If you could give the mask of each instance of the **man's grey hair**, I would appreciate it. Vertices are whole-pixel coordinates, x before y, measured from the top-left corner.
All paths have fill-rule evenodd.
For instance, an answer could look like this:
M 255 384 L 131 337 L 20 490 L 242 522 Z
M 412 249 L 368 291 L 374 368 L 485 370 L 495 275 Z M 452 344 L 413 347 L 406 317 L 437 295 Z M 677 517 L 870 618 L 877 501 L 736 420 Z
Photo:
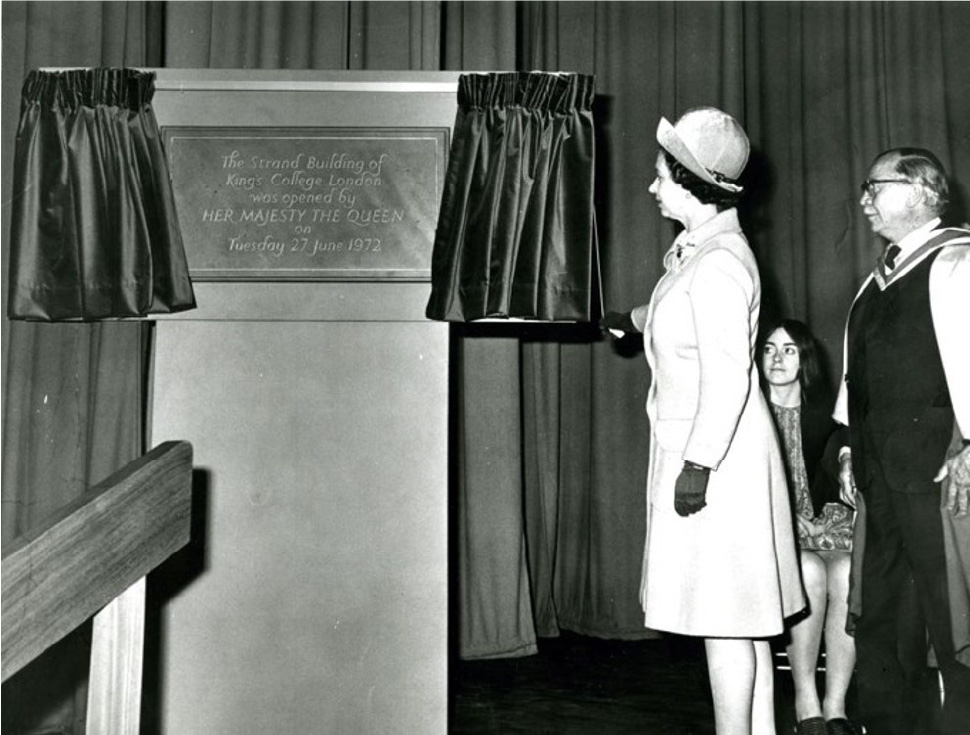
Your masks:
M 921 184 L 929 194 L 928 206 L 938 216 L 944 216 L 950 202 L 949 187 L 945 168 L 936 156 L 926 149 L 911 147 L 901 147 L 886 151 L 878 156 L 878 160 L 889 158 L 895 158 L 894 170 L 911 182 Z

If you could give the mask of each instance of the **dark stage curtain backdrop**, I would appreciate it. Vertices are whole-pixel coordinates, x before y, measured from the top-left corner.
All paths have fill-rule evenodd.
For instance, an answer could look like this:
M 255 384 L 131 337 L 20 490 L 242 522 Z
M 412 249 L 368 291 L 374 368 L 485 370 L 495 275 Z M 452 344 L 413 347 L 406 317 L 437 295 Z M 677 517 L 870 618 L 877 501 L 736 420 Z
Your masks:
M 140 322 L 54 324 L 5 320 L 3 326 L 3 440 L 2 465 L 3 541 L 4 545 L 144 451 L 144 417 L 149 327 Z M 0 7 L 2 13 L 3 279 L 4 317 L 6 313 L 12 201 L 29 193 L 12 190 L 13 148 L 19 119 L 21 87 L 28 72 L 39 67 L 103 67 L 150 66 L 159 63 L 159 32 L 160 8 L 149 3 L 4 3 Z M 90 626 L 83 626 L 3 686 L 3 731 L 8 732 L 79 732 L 83 730 Z
M 879 248 L 857 207 L 858 187 L 875 153 L 890 146 L 921 145 L 933 149 L 952 172 L 958 199 L 965 200 L 970 179 L 970 6 L 947 2 L 360 2 L 3 3 L 3 202 L 11 201 L 9 162 L 24 71 L 40 65 L 462 70 L 462 71 L 567 71 L 595 75 L 596 193 L 605 308 L 621 310 L 647 301 L 674 232 L 645 191 L 653 177 L 655 130 L 660 115 L 673 118 L 692 105 L 717 104 L 743 121 L 754 144 L 742 219 L 761 263 L 767 312 L 806 319 L 819 335 L 834 369 L 841 362 L 841 329 L 857 285 Z M 520 655 L 536 651 L 536 636 L 555 635 L 561 628 L 605 637 L 645 637 L 637 596 L 644 528 L 647 423 L 642 409 L 650 377 L 637 342 L 602 340 L 594 328 L 564 325 L 464 325 L 453 327 L 459 533 L 453 540 L 457 563 L 459 652 L 466 657 Z M 139 325 L 4 325 L 4 478 L 5 539 L 70 497 L 112 461 L 93 467 L 91 394 L 126 395 L 129 374 L 138 374 Z M 53 366 L 65 363 L 84 377 L 95 366 L 111 379 L 78 392 L 73 372 L 52 380 Z M 44 457 L 70 464 L 63 473 L 44 466 Z M 138 368 L 115 367 L 113 354 L 122 354 Z M 121 439 L 113 455 L 120 461 L 128 454 Z M 106 350 L 106 339 L 131 347 Z

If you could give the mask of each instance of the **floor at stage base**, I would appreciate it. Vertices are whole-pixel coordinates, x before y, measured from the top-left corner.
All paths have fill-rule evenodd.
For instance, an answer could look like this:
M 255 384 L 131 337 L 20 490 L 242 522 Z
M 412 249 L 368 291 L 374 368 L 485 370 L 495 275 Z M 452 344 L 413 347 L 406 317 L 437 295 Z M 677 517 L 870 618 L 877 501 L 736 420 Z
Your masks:
M 605 640 L 566 633 L 558 638 L 540 638 L 538 655 L 528 657 L 457 662 L 452 669 L 450 732 L 456 735 L 506 735 L 512 733 L 571 735 L 714 735 L 714 719 L 702 641 L 681 637 L 636 641 Z M 776 722 L 779 735 L 789 735 L 794 729 L 793 694 L 790 672 L 776 669 Z M 926 713 L 924 724 L 916 735 L 935 735 L 937 693 L 935 672 L 927 670 L 924 701 Z M 854 691 L 850 690 L 850 717 L 854 703 Z

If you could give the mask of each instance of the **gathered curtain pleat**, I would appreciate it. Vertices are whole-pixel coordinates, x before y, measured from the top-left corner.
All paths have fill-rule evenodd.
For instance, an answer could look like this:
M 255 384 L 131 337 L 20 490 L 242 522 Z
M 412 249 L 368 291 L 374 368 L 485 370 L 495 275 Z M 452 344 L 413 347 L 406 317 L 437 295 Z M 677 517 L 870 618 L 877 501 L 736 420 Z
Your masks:
M 594 181 L 593 76 L 536 72 L 463 74 L 458 83 L 458 109 L 432 257 L 432 289 L 426 313 L 430 319 L 457 321 L 507 317 L 551 321 L 589 321 L 594 315 L 593 187 Z
M 131 69 L 98 68 L 61 71 L 32 70 L 23 84 L 21 120 L 16 141 L 14 187 L 20 194 L 15 200 L 12 215 L 8 316 L 13 319 L 50 321 L 128 318 L 193 309 L 195 304 L 158 125 L 151 105 L 155 74 Z

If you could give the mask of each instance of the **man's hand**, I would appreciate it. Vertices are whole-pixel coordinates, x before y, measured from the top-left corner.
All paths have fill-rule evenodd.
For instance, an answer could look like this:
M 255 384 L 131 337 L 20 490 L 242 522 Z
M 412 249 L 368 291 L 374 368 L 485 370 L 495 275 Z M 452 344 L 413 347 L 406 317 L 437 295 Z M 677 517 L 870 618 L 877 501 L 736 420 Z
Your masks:
M 851 454 L 847 452 L 841 456 L 839 463 L 839 471 L 840 499 L 851 508 L 855 509 L 857 505 L 856 495 L 857 491 L 852 470 L 852 465 Z
M 970 446 L 965 446 L 962 450 L 947 459 L 934 478 L 934 482 L 940 482 L 948 477 L 949 481 L 943 501 L 944 507 L 955 517 L 961 517 L 967 515 L 970 502 Z

